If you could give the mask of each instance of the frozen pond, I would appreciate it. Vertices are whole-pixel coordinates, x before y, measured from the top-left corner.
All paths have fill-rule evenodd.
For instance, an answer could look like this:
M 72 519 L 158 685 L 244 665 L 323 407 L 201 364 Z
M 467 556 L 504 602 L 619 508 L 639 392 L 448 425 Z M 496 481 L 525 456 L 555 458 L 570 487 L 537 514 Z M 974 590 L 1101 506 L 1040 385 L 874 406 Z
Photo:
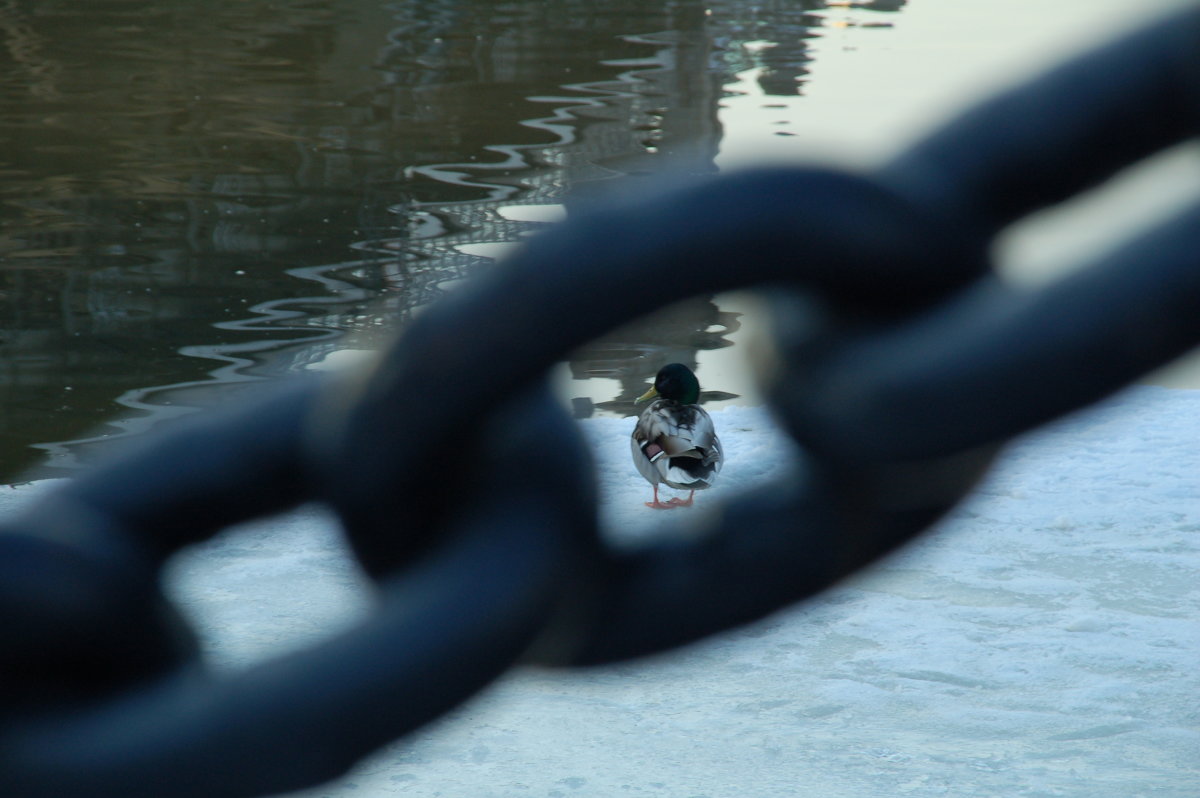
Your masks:
M 305 792 L 305 797 L 362 795 L 603 797 L 625 795 L 677 797 L 749 795 L 837 798 L 964 795 L 1191 798 L 1200 782 L 1200 673 L 1200 531 L 1197 428 L 1200 393 L 1144 386 L 1015 444 L 976 496 L 929 536 L 875 569 L 816 600 L 735 633 L 654 660 L 574 673 L 523 670 L 509 677 L 447 719 L 370 759 L 339 785 Z M 180 566 L 174 589 L 200 624 L 216 662 L 228 669 L 323 636 L 364 610 L 360 585 L 323 517 L 304 514 L 231 536 L 189 556 Z M 776 432 L 761 409 L 734 407 L 714 414 L 729 457 L 719 488 L 698 497 L 698 508 L 779 471 L 783 463 Z M 581 423 L 599 453 L 606 523 L 634 529 L 656 514 L 641 506 L 649 491 L 628 461 L 628 421 L 599 417 Z

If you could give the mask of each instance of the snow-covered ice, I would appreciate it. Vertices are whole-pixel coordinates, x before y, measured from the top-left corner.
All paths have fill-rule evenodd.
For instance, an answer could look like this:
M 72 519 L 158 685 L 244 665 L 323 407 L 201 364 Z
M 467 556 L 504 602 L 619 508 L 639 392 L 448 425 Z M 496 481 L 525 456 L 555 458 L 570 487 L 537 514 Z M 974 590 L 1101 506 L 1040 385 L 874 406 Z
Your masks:
M 580 672 L 520 671 L 510 675 L 443 721 L 374 755 L 339 783 L 303 792 L 304 798 L 399 795 L 473 798 L 643 796 L 659 798 L 933 796 L 1196 797 L 1200 786 L 1200 393 L 1142 386 L 1013 443 L 976 494 L 931 533 L 889 560 L 821 597 L 745 629 L 651 660 Z M 323 637 L 367 610 L 361 583 L 326 515 L 309 509 L 234 531 L 181 557 L 173 572 L 170 589 L 198 624 L 217 666 L 229 668 Z M 713 414 L 728 455 L 720 486 L 698 497 L 696 512 L 727 494 L 780 473 L 787 462 L 770 419 L 761 408 L 729 407 Z M 642 529 L 663 515 L 643 507 L 650 491 L 628 460 L 629 419 L 596 418 L 581 423 L 597 451 L 606 524 Z M 22 501 L 37 488 L 5 491 L 5 504 Z

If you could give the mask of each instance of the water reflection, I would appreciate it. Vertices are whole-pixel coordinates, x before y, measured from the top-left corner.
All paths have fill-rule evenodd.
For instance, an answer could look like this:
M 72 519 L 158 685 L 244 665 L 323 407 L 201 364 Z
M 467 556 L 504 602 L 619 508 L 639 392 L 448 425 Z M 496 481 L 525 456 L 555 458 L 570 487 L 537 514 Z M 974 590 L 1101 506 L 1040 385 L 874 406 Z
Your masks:
M 89 459 L 94 439 L 141 430 L 186 408 L 213 403 L 237 387 L 306 367 L 339 349 L 367 348 L 423 304 L 490 263 L 495 243 L 517 240 L 545 222 L 505 209 L 583 204 L 616 180 L 641 181 L 661 172 L 710 173 L 722 137 L 718 105 L 734 74 L 755 66 L 766 94 L 796 93 L 804 83 L 807 38 L 821 21 L 818 2 L 513 2 L 376 3 L 344 0 L 220 4 L 199 15 L 192 3 L 83 3 L 9 2 L 0 11 L 0 362 L 0 476 Z M 577 379 L 615 380 L 619 388 L 600 408 L 618 409 L 665 358 L 696 362 L 699 353 L 727 346 L 740 320 L 704 297 L 642 326 L 618 332 L 580 352 L 570 366 Z M 132 419 L 94 433 L 97 425 L 132 410 Z
M 277 15 L 268 3 L 239 3 L 205 15 L 184 3 L 38 3 L 8 3 L 0 11 L 1 56 L 7 59 L 0 83 L 0 137 L 4 142 L 4 179 L 0 186 L 0 289 L 3 293 L 0 395 L 4 475 L 11 477 L 39 455 L 31 444 L 80 437 L 123 405 L 166 417 L 195 387 L 234 383 L 280 372 L 279 352 L 335 331 L 315 318 L 331 297 L 348 304 L 363 300 L 384 284 L 380 275 L 346 270 L 348 231 L 375 236 L 397 224 L 386 196 L 370 187 L 386 158 L 340 147 L 338 133 L 354 115 L 348 100 L 358 88 L 357 49 L 388 16 L 351 13 L 350 4 L 293 4 Z M 303 271 L 315 269 L 340 272 L 335 287 Z

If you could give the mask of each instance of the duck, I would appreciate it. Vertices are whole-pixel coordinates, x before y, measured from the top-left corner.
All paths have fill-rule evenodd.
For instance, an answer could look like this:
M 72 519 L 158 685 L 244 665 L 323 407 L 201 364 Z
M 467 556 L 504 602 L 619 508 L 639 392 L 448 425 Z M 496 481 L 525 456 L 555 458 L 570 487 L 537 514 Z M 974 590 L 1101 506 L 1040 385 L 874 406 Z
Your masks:
M 636 469 L 653 486 L 653 500 L 645 503 L 648 508 L 667 509 L 693 506 L 695 491 L 710 488 L 722 467 L 723 453 L 711 416 L 699 405 L 700 386 L 696 375 L 684 364 L 672 363 L 662 367 L 657 373 L 652 387 L 635 400 L 635 404 L 651 402 L 641 413 L 631 435 L 631 453 Z M 686 500 L 673 498 L 663 503 L 658 497 L 659 484 L 690 492 Z

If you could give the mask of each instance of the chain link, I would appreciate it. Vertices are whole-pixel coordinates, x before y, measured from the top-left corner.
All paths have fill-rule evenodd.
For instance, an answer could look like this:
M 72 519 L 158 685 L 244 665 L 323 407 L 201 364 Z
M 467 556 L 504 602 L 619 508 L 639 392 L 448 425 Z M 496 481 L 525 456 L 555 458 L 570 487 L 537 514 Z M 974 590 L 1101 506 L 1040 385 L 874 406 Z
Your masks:
M 334 777 L 372 750 L 430 721 L 520 662 L 564 666 L 605 663 L 661 651 L 763 616 L 815 593 L 921 533 L 966 495 L 1007 439 L 1122 386 L 1200 341 L 1200 204 L 1191 207 L 1073 276 L 1033 293 L 1016 291 L 991 275 L 988 252 L 995 234 L 1018 218 L 1074 195 L 1137 160 L 1195 135 L 1200 117 L 1200 11 L 1191 8 L 982 104 L 868 176 L 816 168 L 781 168 L 724 176 L 572 220 L 532 240 L 515 258 L 429 309 L 370 370 L 356 376 L 296 381 L 254 404 L 195 420 L 60 488 L 0 528 L 0 795 L 16 798 L 237 798 L 297 789 Z M 598 535 L 593 473 L 582 437 L 540 382 L 548 367 L 590 338 L 679 298 L 744 286 L 768 286 L 778 308 L 778 363 L 767 384 L 771 404 L 805 453 L 799 479 L 758 489 L 726 504 L 688 538 L 665 536 L 634 550 L 612 550 Z M 203 671 L 193 634 L 161 593 L 160 569 L 175 552 L 232 524 L 315 500 L 336 509 L 357 558 L 379 586 L 379 606 L 362 624 L 316 646 L 219 678 Z M 459 451 L 478 453 L 464 472 Z M 647 295 L 647 281 L 674 293 Z

